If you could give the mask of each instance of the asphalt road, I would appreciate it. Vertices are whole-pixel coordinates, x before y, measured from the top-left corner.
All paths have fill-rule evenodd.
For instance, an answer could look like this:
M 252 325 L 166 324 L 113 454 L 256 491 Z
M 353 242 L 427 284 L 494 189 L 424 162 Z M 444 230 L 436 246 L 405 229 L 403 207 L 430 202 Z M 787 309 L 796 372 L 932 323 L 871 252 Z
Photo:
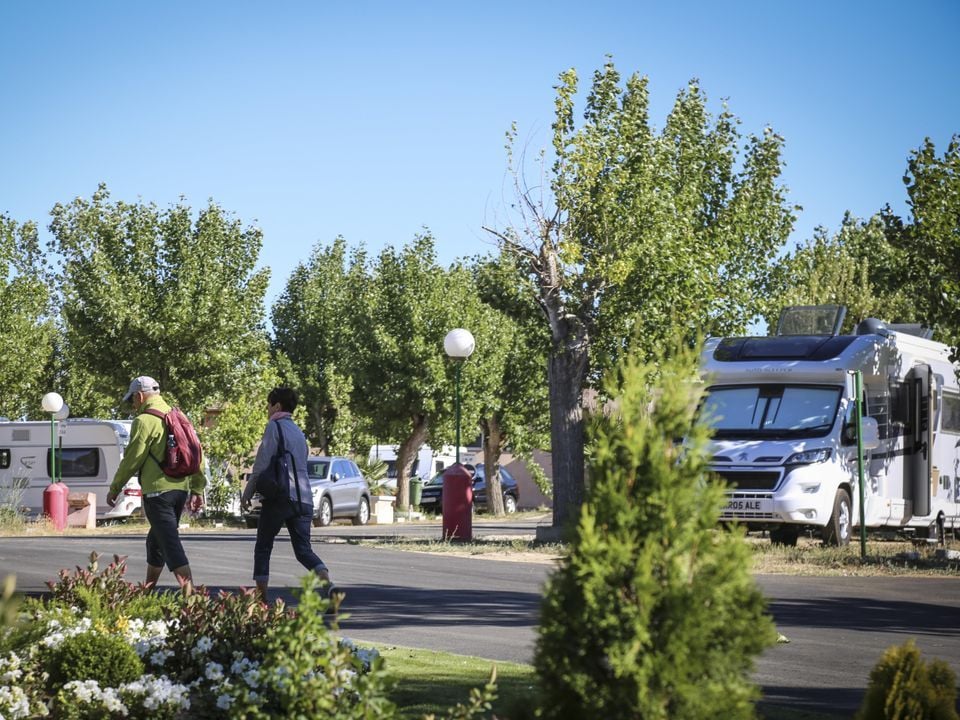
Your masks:
M 316 550 L 327 563 L 337 584 L 347 592 L 340 632 L 353 640 L 426 648 L 504 661 L 531 662 L 542 591 L 550 565 L 369 548 L 348 543 L 348 539 L 375 534 L 440 537 L 439 525 L 407 525 L 375 529 L 336 526 L 315 532 Z M 946 659 L 960 677 L 960 578 L 890 578 L 758 576 L 779 630 L 792 642 L 771 648 L 760 659 L 754 676 L 769 702 L 851 715 L 860 704 L 870 671 L 886 648 L 914 637 L 925 657 Z M 0 575 L 16 572 L 19 591 L 40 592 L 61 567 L 84 566 L 91 551 L 129 556 L 130 579 L 141 580 L 144 557 L 143 536 L 103 535 L 0 539 Z M 197 581 L 213 589 L 250 585 L 254 531 L 234 530 L 185 534 L 185 545 Z M 282 535 L 274 551 L 272 594 L 289 599 L 302 573 Z M 475 525 L 475 536 L 532 534 L 534 523 Z

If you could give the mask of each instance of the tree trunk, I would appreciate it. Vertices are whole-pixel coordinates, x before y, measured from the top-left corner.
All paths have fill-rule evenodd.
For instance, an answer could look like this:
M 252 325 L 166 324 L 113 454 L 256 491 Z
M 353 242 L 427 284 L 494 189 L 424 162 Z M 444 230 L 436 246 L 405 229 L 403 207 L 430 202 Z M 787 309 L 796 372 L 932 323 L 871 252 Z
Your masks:
M 585 497 L 584 452 L 584 427 L 582 407 L 582 389 L 588 364 L 588 343 L 572 337 L 568 334 L 567 341 L 558 347 L 556 342 L 548 362 L 548 373 L 551 425 L 551 445 L 553 480 L 553 528 L 565 529 L 575 522 Z
M 505 438 L 495 414 L 490 416 L 480 422 L 483 428 L 483 451 L 486 483 L 487 511 L 493 515 L 500 516 L 505 514 L 502 489 L 498 467 L 503 444 Z
M 417 415 L 412 418 L 413 425 L 411 434 L 400 445 L 397 452 L 396 466 L 397 470 L 397 509 L 408 509 L 410 499 L 409 484 L 411 468 L 420 448 L 426 440 L 428 432 L 428 418 L 424 415 Z

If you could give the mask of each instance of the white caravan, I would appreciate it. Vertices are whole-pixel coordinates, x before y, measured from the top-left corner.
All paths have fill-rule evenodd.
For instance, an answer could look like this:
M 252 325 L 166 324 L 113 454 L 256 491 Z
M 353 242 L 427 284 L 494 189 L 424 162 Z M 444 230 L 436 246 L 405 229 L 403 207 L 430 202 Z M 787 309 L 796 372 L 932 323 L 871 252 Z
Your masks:
M 709 468 L 728 483 L 728 500 L 721 519 L 770 530 L 771 541 L 793 545 L 804 526 L 818 530 L 829 544 L 846 544 L 860 521 L 853 371 L 863 372 L 864 498 L 865 527 L 907 529 L 921 537 L 941 536 L 949 529 L 960 535 L 960 390 L 947 345 L 929 339 L 930 332 L 917 325 L 889 325 L 872 318 L 859 323 L 853 335 L 838 335 L 845 307 L 789 307 L 782 315 L 776 336 L 708 339 L 701 358 L 707 395 L 700 410 L 714 428 Z
M 96 493 L 97 502 L 96 514 L 98 520 L 122 519 L 138 511 L 141 506 L 141 491 L 137 477 L 127 482 L 114 508 L 107 505 L 106 496 L 129 438 L 130 421 L 78 419 L 56 420 L 53 439 L 60 459 L 60 476 L 70 492 Z M 43 492 L 51 481 L 51 423 L 47 421 L 0 421 L 0 504 L 24 509 L 30 516 L 39 516 L 43 509 Z

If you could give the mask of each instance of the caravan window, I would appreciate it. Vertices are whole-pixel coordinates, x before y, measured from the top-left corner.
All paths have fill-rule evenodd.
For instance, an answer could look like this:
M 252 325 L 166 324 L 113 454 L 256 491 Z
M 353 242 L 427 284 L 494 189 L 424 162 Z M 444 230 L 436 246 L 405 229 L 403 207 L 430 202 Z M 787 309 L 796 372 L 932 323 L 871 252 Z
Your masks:
M 84 477 L 98 477 L 100 473 L 100 454 L 98 448 L 64 448 L 57 450 L 57 455 L 60 477 L 64 478 L 73 477 L 77 478 Z M 48 449 L 46 464 L 48 476 L 52 477 L 50 460 L 51 454 Z
M 954 434 L 960 434 L 960 396 L 944 393 L 942 397 L 942 415 L 941 428 L 943 432 Z
M 710 389 L 700 412 L 713 427 L 717 437 L 741 436 L 745 435 L 807 437 L 822 436 L 829 432 L 835 420 L 842 388 L 830 386 L 784 385 L 754 385 L 750 386 L 718 386 Z

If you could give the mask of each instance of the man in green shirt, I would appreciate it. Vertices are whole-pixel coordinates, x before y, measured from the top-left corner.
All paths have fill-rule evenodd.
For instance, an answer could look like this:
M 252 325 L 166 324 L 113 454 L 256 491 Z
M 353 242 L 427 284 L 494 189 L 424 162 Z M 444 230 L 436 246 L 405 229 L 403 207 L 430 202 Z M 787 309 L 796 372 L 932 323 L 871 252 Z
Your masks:
M 130 478 L 139 473 L 139 480 L 143 496 L 143 507 L 150 526 L 146 541 L 146 585 L 153 586 L 157 583 L 165 565 L 174 573 L 185 593 L 192 592 L 192 572 L 179 535 L 180 518 L 189 498 L 189 508 L 195 512 L 202 507 L 206 478 L 202 472 L 183 478 L 172 478 L 165 475 L 161 467 L 166 449 L 166 432 L 163 419 L 145 412 L 152 409 L 167 414 L 171 409 L 159 394 L 159 384 L 151 377 L 141 376 L 133 379 L 123 400 L 131 402 L 137 415 L 132 424 L 129 441 L 108 493 L 107 502 L 112 506 L 121 490 Z

